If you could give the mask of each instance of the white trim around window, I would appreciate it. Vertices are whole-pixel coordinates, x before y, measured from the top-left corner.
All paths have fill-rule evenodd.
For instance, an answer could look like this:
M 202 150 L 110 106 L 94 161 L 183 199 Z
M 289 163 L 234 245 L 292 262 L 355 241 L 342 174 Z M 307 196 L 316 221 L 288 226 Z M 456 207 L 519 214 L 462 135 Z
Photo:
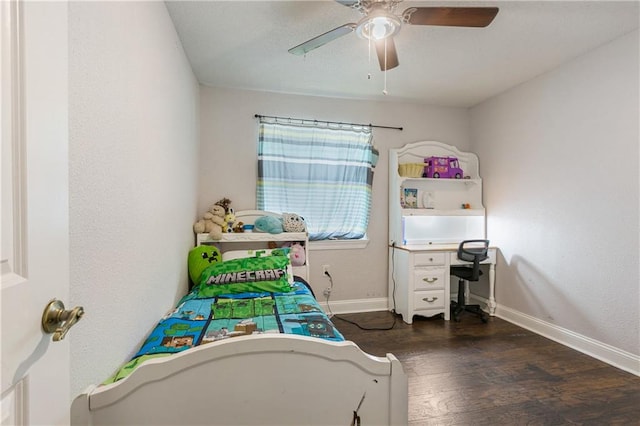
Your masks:
M 367 247 L 369 243 L 368 235 L 365 235 L 362 239 L 348 240 L 327 240 L 309 241 L 309 250 L 333 250 L 356 249 L 363 249 Z

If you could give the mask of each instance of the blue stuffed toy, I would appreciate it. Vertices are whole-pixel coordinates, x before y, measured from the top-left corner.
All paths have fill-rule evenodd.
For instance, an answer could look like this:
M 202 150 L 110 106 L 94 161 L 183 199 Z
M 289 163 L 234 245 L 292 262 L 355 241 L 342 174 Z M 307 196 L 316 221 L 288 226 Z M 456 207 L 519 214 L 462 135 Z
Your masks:
M 255 220 L 254 225 L 254 232 L 262 232 L 274 234 L 278 234 L 283 232 L 283 224 L 281 219 L 271 216 L 262 216 Z

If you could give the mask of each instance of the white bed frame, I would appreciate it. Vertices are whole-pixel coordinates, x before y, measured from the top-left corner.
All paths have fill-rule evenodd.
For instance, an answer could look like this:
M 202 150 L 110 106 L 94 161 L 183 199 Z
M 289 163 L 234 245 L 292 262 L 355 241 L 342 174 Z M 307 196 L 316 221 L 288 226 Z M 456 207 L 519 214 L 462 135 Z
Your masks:
M 115 383 L 103 386 L 91 386 L 74 400 L 71 407 L 71 425 L 305 425 L 349 425 L 361 400 L 358 412 L 363 425 L 406 425 L 408 421 L 408 382 L 401 364 L 395 356 L 377 357 L 365 353 L 353 342 L 335 342 L 309 337 L 284 334 L 264 334 L 238 337 L 209 343 L 167 357 L 152 359 L 142 364 L 127 377 Z M 294 235 L 249 233 L 230 238 L 263 244 L 268 241 L 295 241 Z M 207 237 L 198 235 L 197 244 L 203 243 Z M 254 216 L 267 212 L 250 211 Z M 237 216 L 248 217 L 240 211 Z

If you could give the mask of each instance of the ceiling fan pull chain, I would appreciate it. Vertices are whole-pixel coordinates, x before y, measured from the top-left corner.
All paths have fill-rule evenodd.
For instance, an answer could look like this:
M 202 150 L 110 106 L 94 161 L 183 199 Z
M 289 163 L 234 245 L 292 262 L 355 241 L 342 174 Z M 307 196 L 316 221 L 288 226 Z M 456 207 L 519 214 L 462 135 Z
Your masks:
M 370 69 L 371 67 L 371 39 L 368 39 L 368 63 Z M 371 80 L 371 72 L 368 72 L 367 75 L 367 79 L 370 80 Z
M 384 41 L 384 69 L 385 67 L 384 76 L 384 84 L 383 95 L 387 95 L 387 45 L 387 38 L 385 38 Z

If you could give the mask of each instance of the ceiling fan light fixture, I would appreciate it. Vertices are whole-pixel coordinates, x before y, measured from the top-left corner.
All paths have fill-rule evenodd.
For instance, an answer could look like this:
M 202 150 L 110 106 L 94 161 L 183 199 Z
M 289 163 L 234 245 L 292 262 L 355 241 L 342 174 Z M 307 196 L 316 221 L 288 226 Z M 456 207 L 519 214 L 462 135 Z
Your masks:
M 357 26 L 356 32 L 361 38 L 373 40 L 381 40 L 393 36 L 399 32 L 401 25 L 401 19 L 395 16 L 395 15 L 383 13 L 373 13 L 360 21 Z

